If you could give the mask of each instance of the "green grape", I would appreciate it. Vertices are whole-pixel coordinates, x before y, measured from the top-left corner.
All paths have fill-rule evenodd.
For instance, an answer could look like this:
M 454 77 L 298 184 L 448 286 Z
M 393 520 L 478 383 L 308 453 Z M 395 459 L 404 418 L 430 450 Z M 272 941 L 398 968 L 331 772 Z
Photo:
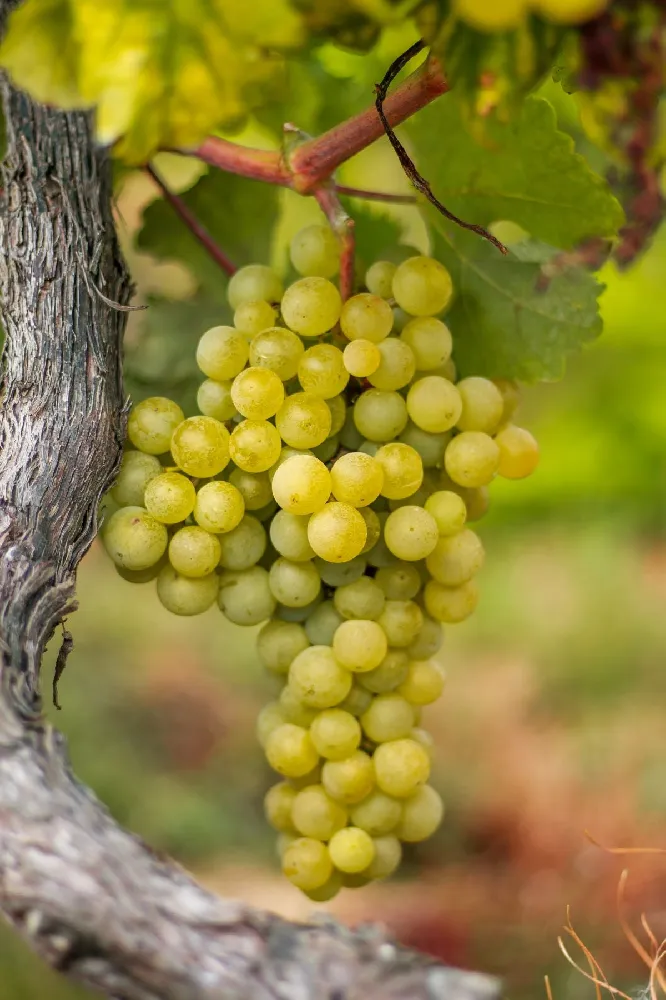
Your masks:
M 282 297 L 283 287 L 278 275 L 269 267 L 259 264 L 251 264 L 237 270 L 231 278 L 227 287 L 227 298 L 231 307 L 235 310 L 245 302 L 264 301 L 270 303 L 278 303 Z
M 334 464 L 331 470 L 332 491 L 337 500 L 359 507 L 365 506 L 376 500 L 380 493 L 383 484 L 384 476 L 382 467 L 372 458 L 362 452 L 351 452 L 340 457 Z
M 395 601 L 387 600 L 382 613 L 379 617 L 378 621 L 386 635 L 389 646 L 397 648 L 404 648 L 410 645 L 414 641 L 420 630 L 423 622 L 423 615 L 419 606 L 412 601 Z
M 325 441 L 330 432 L 332 417 L 326 401 L 311 393 L 301 392 L 289 396 L 278 411 L 275 418 L 276 427 L 285 443 L 293 448 L 304 449 L 315 447 Z
M 328 279 L 321 277 L 304 277 L 293 283 L 286 291 L 282 299 L 281 307 L 283 319 L 289 328 L 304 337 L 309 338 L 320 336 L 333 328 L 340 317 L 342 303 L 338 289 Z
M 218 540 L 220 547 L 219 565 L 225 569 L 237 571 L 249 569 L 261 559 L 266 549 L 267 539 L 265 530 L 260 522 L 254 516 L 246 514 L 236 527 L 225 533 L 218 536 Z
M 435 580 L 447 586 L 457 586 L 471 579 L 483 566 L 485 554 L 481 540 L 471 529 L 465 528 L 456 534 L 439 538 L 435 548 L 426 560 L 426 566 Z
M 431 469 L 443 464 L 445 448 L 451 439 L 451 432 L 446 432 L 435 434 L 423 430 L 410 421 L 398 438 L 399 442 L 407 444 L 416 450 L 420 456 L 425 469 Z
M 209 378 L 219 381 L 231 379 L 243 369 L 248 359 L 249 353 L 248 343 L 244 335 L 232 327 L 228 326 L 217 326 L 211 328 L 203 334 L 198 343 L 196 354 L 197 363 L 202 372 Z
M 225 569 L 220 576 L 220 588 L 218 596 L 218 604 L 227 619 L 239 625 L 258 625 L 272 616 L 276 602 L 270 590 L 267 570 L 255 565 L 243 570 L 233 570 Z
M 321 509 L 327 502 L 331 493 L 331 479 L 330 472 L 320 460 L 310 455 L 297 455 L 288 458 L 277 467 L 272 480 L 272 493 L 280 507 L 293 514 L 312 514 Z
M 377 346 L 381 357 L 379 366 L 369 377 L 370 383 L 376 388 L 384 391 L 397 390 L 407 385 L 414 375 L 416 368 L 414 355 L 410 347 L 400 339 L 395 337 L 388 337 Z
M 358 748 L 361 738 L 361 726 L 355 717 L 348 712 L 338 708 L 321 711 L 313 721 L 310 727 L 310 733 L 314 746 L 321 757 L 332 760 L 338 760 L 346 758 Z
M 452 338 L 449 328 L 440 320 L 430 317 L 411 319 L 404 327 L 400 335 L 401 340 L 410 347 L 413 353 L 416 369 L 423 372 L 439 369 L 446 364 L 450 357 L 453 344 Z
M 308 525 L 308 541 L 317 555 L 328 562 L 339 563 L 347 562 L 359 555 L 365 544 L 366 538 L 365 521 L 354 507 L 349 504 L 331 500 L 320 510 L 311 515 Z
M 434 519 L 437 525 L 438 531 L 441 536 L 448 536 L 453 535 L 462 530 L 465 524 L 467 513 L 466 505 L 462 497 L 449 490 L 442 490 L 432 494 L 425 502 L 425 509 Z
M 509 421 L 519 406 L 520 398 L 520 391 L 518 385 L 515 381 L 501 378 L 492 380 L 501 393 L 503 401 L 503 411 L 500 423 L 503 424 Z
M 406 652 L 400 649 L 389 649 L 382 663 L 373 670 L 359 676 L 358 681 L 365 689 L 375 694 L 383 694 L 395 690 L 407 675 L 409 660 Z
M 493 382 L 488 379 L 477 377 L 467 377 L 456 385 L 462 401 L 462 411 L 456 425 L 463 431 L 480 431 L 492 434 L 497 428 L 502 418 L 504 407 L 504 402 L 501 392 Z
M 380 528 L 380 536 L 373 547 L 367 554 L 368 563 L 375 568 L 380 568 L 395 564 L 398 560 L 387 548 L 383 535 L 384 527 L 389 514 L 387 511 L 382 511 L 377 515 Z
M 313 277 L 330 278 L 338 273 L 340 260 L 340 245 L 338 239 L 329 226 L 317 224 L 313 224 L 299 230 L 293 237 L 290 244 L 290 259 L 296 271 L 304 277 Z
M 296 375 L 299 362 L 305 349 L 301 339 L 291 331 L 280 327 L 272 327 L 261 332 L 252 339 L 249 349 L 249 359 L 252 366 L 259 367 L 273 371 L 284 383 Z
M 163 556 L 159 561 L 146 569 L 137 571 L 128 570 L 114 564 L 114 568 L 119 576 L 127 582 L 137 585 L 141 585 L 156 580 L 164 566 L 168 563 Z
M 428 779 L 430 772 L 430 758 L 425 749 L 417 742 L 409 738 L 404 738 L 379 744 L 372 758 L 377 786 L 387 794 L 399 798 L 405 798 L 415 793 Z
M 274 425 L 266 420 L 252 420 L 246 419 L 239 423 L 232 432 L 229 441 L 229 453 L 236 466 L 246 472 L 254 474 L 267 471 L 279 458 L 281 447 L 280 435 Z
M 256 516 L 273 501 L 273 497 L 270 479 L 267 472 L 251 473 L 239 468 L 234 467 L 229 475 L 229 482 L 241 495 L 246 509 L 254 512 Z
M 409 736 L 410 732 L 414 725 L 414 711 L 408 700 L 399 693 L 377 694 L 367 710 L 360 719 L 363 730 L 369 739 L 376 743 L 399 739 Z
M 241 303 L 234 313 L 234 327 L 247 337 L 253 337 L 257 334 L 273 326 L 277 315 L 276 311 L 266 300 L 249 300 Z
M 327 405 L 331 414 L 332 421 L 329 436 L 336 436 L 340 434 L 344 425 L 347 413 L 347 409 L 344 396 L 338 395 L 326 400 Z
M 445 468 L 447 473 L 455 483 L 461 486 L 474 488 L 486 485 L 494 478 L 499 469 L 501 452 L 497 443 L 488 435 L 482 432 L 466 431 L 454 437 L 446 448 L 445 457 Z
M 377 344 L 384 340 L 390 332 L 393 324 L 393 313 L 391 308 L 385 300 L 378 296 L 370 293 L 359 293 L 348 299 L 342 308 L 340 319 L 340 328 L 349 341 L 360 339 L 366 340 Z
M 414 727 L 411 732 L 410 737 L 422 746 L 427 752 L 431 760 L 434 760 L 435 754 L 435 745 L 433 737 L 428 731 L 419 727 Z
M 278 675 L 286 675 L 292 660 L 310 644 L 302 624 L 279 621 L 270 621 L 262 627 L 257 638 L 256 647 L 259 658 L 265 668 Z
M 376 621 L 354 619 L 342 622 L 335 633 L 332 644 L 334 653 L 338 661 L 346 668 L 356 673 L 366 672 L 378 667 L 386 655 L 388 646 L 386 637 L 382 628 Z
M 432 786 L 425 784 L 411 796 L 404 801 L 401 819 L 395 830 L 395 835 L 405 842 L 411 843 L 423 841 L 432 835 L 440 825 L 444 812 L 444 806 L 441 798 Z
M 145 490 L 149 482 L 162 473 L 162 466 L 156 456 L 139 451 L 128 451 L 123 454 L 120 469 L 114 485 L 111 491 L 111 497 L 120 506 L 143 506 Z
M 505 478 L 514 480 L 524 478 L 532 474 L 536 469 L 539 458 L 539 449 L 536 441 L 529 431 L 512 424 L 508 424 L 500 430 L 495 439 L 495 443 L 499 449 L 499 475 Z
M 343 586 L 361 577 L 365 571 L 367 563 L 361 554 L 347 562 L 341 563 L 332 563 L 318 557 L 314 560 L 323 582 L 327 585 L 333 587 Z
M 396 836 L 385 836 L 372 839 L 375 852 L 373 860 L 367 868 L 363 870 L 362 874 L 369 879 L 376 880 L 387 878 L 397 870 L 402 859 L 402 848 L 400 842 Z
M 149 513 L 157 520 L 166 524 L 174 524 L 184 520 L 191 514 L 194 508 L 196 497 L 195 489 L 191 481 L 181 474 L 166 472 L 152 479 L 145 488 L 144 504 Z
M 142 506 L 128 506 L 119 509 L 108 520 L 102 537 L 105 548 L 109 556 L 118 567 L 132 571 L 139 571 L 147 569 L 158 562 L 166 550 L 168 537 L 166 528 L 146 511 Z
M 312 645 L 331 645 L 334 633 L 338 626 L 343 620 L 335 608 L 332 601 L 324 601 L 315 608 L 305 621 L 304 627 L 309 640 Z
M 205 483 L 197 492 L 193 512 L 194 519 L 206 531 L 214 533 L 227 533 L 239 525 L 245 513 L 245 507 L 243 497 L 239 490 L 230 483 L 221 481 Z
M 379 450 L 380 444 L 375 442 L 364 440 L 359 448 L 359 452 L 367 455 L 372 458 L 376 456 L 377 451 Z
M 280 833 L 276 839 L 276 853 L 281 863 L 283 854 L 284 854 L 288 847 L 298 839 L 297 835 L 292 833 Z
M 305 890 L 304 894 L 311 900 L 319 903 L 331 901 L 339 892 L 342 887 L 342 879 L 340 873 L 334 870 L 331 876 L 324 885 L 312 890 Z
M 385 602 L 385 595 L 377 583 L 369 577 L 363 576 L 357 580 L 336 589 L 333 599 L 336 610 L 346 619 L 365 619 L 374 620 L 378 619 L 383 610 Z
M 280 693 L 279 702 L 288 722 L 308 729 L 317 716 L 317 710 L 306 705 L 296 696 L 287 683 Z
M 218 565 L 221 553 L 220 543 L 215 535 L 211 534 L 198 526 L 187 526 L 177 530 L 172 537 L 168 548 L 169 560 L 174 569 L 183 576 L 198 578 L 208 575 L 215 570 Z
M 287 879 L 298 888 L 306 892 L 315 890 L 326 884 L 331 877 L 333 870 L 333 866 L 326 847 L 321 841 L 309 838 L 301 837 L 292 842 L 286 849 L 282 856 L 282 870 Z
M 392 499 L 402 499 L 413 495 L 419 488 L 423 480 L 423 464 L 418 452 L 408 445 L 397 442 L 393 442 L 382 446 L 376 454 L 375 459 L 382 467 L 384 471 L 384 481 L 381 492 L 382 496 Z
M 293 834 L 297 832 L 291 816 L 294 801 L 298 792 L 286 781 L 282 781 L 272 786 L 267 792 L 264 798 L 264 813 L 267 821 L 278 832 Z
M 353 683 L 349 693 L 343 702 L 340 703 L 339 709 L 349 713 L 355 717 L 360 717 L 372 701 L 372 694 L 359 685 Z
M 220 473 L 229 464 L 229 433 L 223 424 L 211 417 L 203 416 L 196 416 L 185 419 L 174 431 L 171 440 L 171 451 L 175 464 L 188 475 L 199 478 L 210 478 Z
M 306 350 L 299 361 L 298 372 L 298 378 L 303 390 L 324 399 L 333 398 L 343 391 L 349 380 L 349 374 L 344 365 L 342 352 L 336 347 L 330 344 L 318 344 Z
M 373 263 L 366 272 L 365 277 L 365 285 L 369 292 L 384 299 L 389 299 L 393 297 L 392 286 L 392 282 L 396 269 L 396 265 L 389 261 L 380 260 Z
M 361 554 L 369 553 L 379 541 L 382 530 L 382 525 L 376 512 L 368 506 L 359 508 L 359 512 L 366 524 L 366 542 Z
M 307 516 L 294 514 L 284 510 L 278 510 L 271 522 L 269 531 L 271 542 L 279 554 L 294 562 L 303 562 L 314 558 L 315 554 L 308 540 L 307 530 L 308 522 Z
M 433 316 L 443 311 L 450 301 L 453 290 L 452 280 L 448 271 L 443 265 L 434 259 L 422 256 L 415 256 L 399 264 L 393 277 L 392 286 L 393 296 L 400 307 L 413 316 L 422 317 Z
M 275 617 L 288 622 L 305 622 L 310 615 L 319 605 L 323 600 L 323 595 L 320 591 L 315 599 L 302 607 L 292 607 L 278 603 L 275 613 Z
M 354 407 L 346 407 L 345 420 L 340 433 L 340 441 L 343 446 L 351 451 L 356 451 L 364 439 L 356 427 L 354 416 Z M 396 393 L 400 401 L 401 397 Z
M 416 596 L 421 588 L 422 582 L 420 574 L 417 568 L 408 562 L 400 562 L 389 566 L 380 568 L 375 576 L 375 581 L 379 584 L 388 600 L 410 600 Z
M 274 597 L 279 603 L 288 607 L 302 608 L 312 603 L 319 593 L 321 586 L 321 580 L 316 568 L 312 562 L 294 562 L 280 556 L 272 564 L 269 571 L 269 584 Z
M 443 634 L 441 624 L 433 619 L 424 615 L 423 624 L 419 633 L 413 643 L 407 648 L 407 652 L 410 658 L 416 660 L 426 659 L 432 656 L 440 649 L 443 639 Z
M 388 549 L 401 560 L 416 561 L 426 558 L 436 547 L 440 537 L 435 519 L 422 507 L 407 505 L 394 510 L 387 519 L 384 528 L 384 537 Z
M 336 435 L 332 437 L 330 435 L 323 443 L 312 450 L 315 456 L 325 463 L 330 461 L 337 453 L 339 448 L 339 437 Z
M 400 394 L 395 391 L 388 391 L 373 389 L 360 394 L 354 405 L 353 417 L 356 428 L 366 438 L 371 441 L 384 442 L 389 441 L 398 436 L 405 428 L 408 418 L 406 402 Z
M 393 308 L 394 320 L 394 330 L 397 335 L 401 334 L 408 322 L 410 322 L 413 317 L 402 309 L 394 306 Z
M 329 843 L 328 847 L 330 858 L 337 869 L 342 872 L 355 873 L 361 872 L 372 863 L 375 853 L 374 843 L 368 834 L 363 830 L 353 827 L 349 827 L 341 830 L 334 834 Z
M 350 810 L 350 819 L 353 825 L 364 830 L 372 837 L 380 837 L 392 832 L 401 820 L 403 808 L 401 802 L 387 795 L 376 788 L 364 799 Z
M 234 378 L 231 388 L 231 398 L 238 412 L 247 418 L 256 421 L 264 421 L 275 415 L 284 401 L 285 394 L 283 383 L 275 372 L 267 368 L 257 367 L 250 367 L 243 370 Z
M 343 351 L 343 362 L 348 373 L 358 378 L 366 378 L 374 373 L 379 366 L 382 358 L 378 345 L 366 339 L 358 339 L 349 342 Z
M 261 747 L 265 748 L 266 742 L 270 734 L 276 729 L 288 721 L 281 705 L 277 701 L 273 701 L 266 704 L 260 711 L 257 717 L 255 732 L 257 740 Z
M 231 397 L 231 380 L 221 382 L 211 379 L 207 379 L 200 385 L 197 395 L 197 407 L 202 414 L 216 419 L 223 422 L 233 419 L 237 412 Z
M 544 18 L 557 24 L 579 24 L 589 20 L 601 14 L 608 5 L 608 0 L 534 0 L 530 5 Z
M 272 519 L 274 515 L 278 510 L 278 506 L 272 498 L 269 503 L 255 510 L 254 515 L 257 519 L 263 523 Z
M 130 412 L 128 422 L 128 436 L 131 442 L 139 451 L 152 455 L 160 455 L 169 451 L 173 432 L 184 420 L 184 414 L 181 408 L 173 401 L 165 397 L 150 397 L 135 405 Z
M 335 800 L 345 805 L 354 805 L 366 797 L 373 789 L 375 782 L 373 763 L 371 757 L 363 751 L 356 750 L 347 757 L 338 761 L 326 761 L 322 767 L 321 780 L 326 792 Z
M 197 578 L 186 577 L 178 573 L 171 565 L 167 564 L 161 569 L 157 578 L 156 587 L 158 599 L 167 610 L 176 615 L 187 616 L 201 614 L 214 604 L 218 594 L 219 586 L 219 577 L 213 572 L 206 576 Z
M 293 823 L 299 833 L 305 836 L 326 842 L 339 830 L 346 826 L 347 820 L 347 811 L 338 803 L 329 797 L 322 785 L 313 784 L 297 792 L 293 803 L 292 816 Z
M 472 579 L 457 587 L 448 587 L 434 580 L 429 581 L 424 587 L 424 597 L 425 607 L 429 615 L 439 622 L 452 624 L 462 622 L 474 612 L 478 603 L 479 595 L 476 581 Z
M 436 375 L 427 375 L 412 384 L 407 394 L 406 406 L 410 418 L 418 427 L 430 433 L 441 433 L 450 429 L 457 423 L 462 411 L 462 402 L 458 388 L 446 379 Z
M 352 682 L 352 675 L 336 659 L 331 648 L 324 646 L 311 646 L 299 654 L 292 663 L 289 672 L 289 686 L 295 696 L 309 707 L 320 709 L 330 708 L 339 704 L 348 695 Z
M 417 706 L 423 706 L 435 702 L 440 696 L 443 690 L 445 679 L 443 670 L 438 664 L 431 660 L 412 660 L 409 665 L 407 676 L 397 689 L 398 693 L 412 705 Z

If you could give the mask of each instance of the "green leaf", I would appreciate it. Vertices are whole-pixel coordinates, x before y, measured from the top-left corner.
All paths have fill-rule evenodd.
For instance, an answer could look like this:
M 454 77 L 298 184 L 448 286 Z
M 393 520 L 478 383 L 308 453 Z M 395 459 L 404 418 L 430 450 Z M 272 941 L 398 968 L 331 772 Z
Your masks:
M 67 106 L 97 105 L 97 134 L 102 143 L 117 143 L 115 152 L 130 162 L 141 163 L 159 147 L 197 145 L 211 130 L 241 122 L 253 107 L 270 99 L 283 75 L 283 53 L 303 44 L 305 37 L 302 19 L 287 0 L 172 0 L 168 4 L 149 0 L 27 0 L 9 19 L 8 33 L 0 51 L 0 60 L 20 85 L 42 100 Z
M 473 234 L 447 223 L 433 209 L 430 219 L 434 228 L 433 253 L 450 270 L 457 295 L 446 319 L 455 338 L 455 358 L 460 374 L 516 378 L 525 382 L 562 377 L 567 356 L 600 334 L 602 326 L 597 299 L 604 287 L 589 273 L 577 268 L 569 269 L 545 282 L 541 264 L 556 252 L 540 244 L 525 244 L 504 258 L 492 245 Z
M 592 171 L 583 158 L 575 152 L 573 140 L 557 128 L 554 110 L 546 100 L 533 97 L 526 99 L 517 118 L 504 122 L 494 115 L 482 125 L 467 117 L 461 97 L 453 92 L 421 112 L 407 128 L 416 151 L 419 169 L 429 181 L 437 197 L 451 211 L 465 220 L 486 226 L 495 221 L 511 220 L 519 224 L 535 238 L 566 250 L 591 237 L 613 237 L 624 220 L 622 209 L 604 180 Z
M 255 262 L 269 263 L 274 226 L 279 212 L 278 191 L 274 186 L 217 171 L 211 171 L 181 197 L 225 253 L 239 266 Z M 144 223 L 138 238 L 139 247 L 162 259 L 177 259 L 188 265 L 207 294 L 215 300 L 223 300 L 227 281 L 225 276 L 167 203 L 160 199 L 151 204 L 144 213 Z

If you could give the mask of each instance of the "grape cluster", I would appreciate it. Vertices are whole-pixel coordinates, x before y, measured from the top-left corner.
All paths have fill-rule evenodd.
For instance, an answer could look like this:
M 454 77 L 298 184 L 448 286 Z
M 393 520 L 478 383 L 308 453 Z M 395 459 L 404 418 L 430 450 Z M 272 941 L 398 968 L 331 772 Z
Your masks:
M 235 325 L 215 327 L 202 334 L 196 361 L 206 377 L 198 392 L 199 414 L 186 417 L 175 402 L 158 396 L 136 404 L 129 417 L 129 442 L 112 496 L 118 507 L 102 528 L 105 547 L 124 578 L 140 582 L 155 578 L 159 601 L 180 616 L 202 613 L 215 603 L 234 624 L 262 627 L 257 637 L 258 658 L 276 681 L 276 698 L 261 711 L 256 729 L 270 766 L 283 778 L 265 796 L 266 817 L 278 833 L 284 875 L 315 900 L 330 899 L 342 885 L 355 886 L 390 875 L 400 863 L 401 843 L 424 840 L 436 830 L 444 809 L 439 794 L 429 785 L 432 739 L 420 726 L 421 709 L 439 698 L 445 681 L 441 667 L 432 659 L 442 641 L 441 623 L 460 623 L 473 612 L 479 598 L 475 578 L 484 561 L 483 543 L 469 525 L 487 510 L 487 487 L 496 475 L 518 480 L 534 470 L 539 453 L 532 435 L 511 421 L 519 396 L 514 382 L 473 377 L 457 380 L 451 332 L 441 318 L 454 294 L 448 271 L 435 259 L 414 255 L 398 265 L 379 260 L 365 273 L 365 289 L 343 303 L 333 281 L 338 262 L 338 242 L 326 228 L 312 225 L 298 234 L 291 245 L 291 261 L 301 277 L 284 290 L 274 270 L 256 263 L 238 270 L 227 287 Z

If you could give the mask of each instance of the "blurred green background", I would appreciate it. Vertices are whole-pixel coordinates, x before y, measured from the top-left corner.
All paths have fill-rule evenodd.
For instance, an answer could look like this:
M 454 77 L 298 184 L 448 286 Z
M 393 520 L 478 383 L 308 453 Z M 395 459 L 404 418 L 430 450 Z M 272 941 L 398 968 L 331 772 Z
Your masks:
M 448 815 L 438 836 L 411 851 L 398 879 L 357 892 L 346 891 L 326 908 L 345 921 L 382 919 L 401 940 L 453 963 L 501 974 L 511 998 L 545 998 L 543 976 L 550 975 L 555 1000 L 588 996 L 593 987 L 563 959 L 556 942 L 567 913 L 616 986 L 644 987 L 648 975 L 623 937 L 614 905 L 617 884 L 624 861 L 590 844 L 585 831 L 607 845 L 666 846 L 666 614 L 666 231 L 662 230 L 648 254 L 627 274 L 605 269 L 604 337 L 570 363 L 565 381 L 526 389 L 520 419 L 540 437 L 543 463 L 531 481 L 494 484 L 491 511 L 479 528 L 488 552 L 479 610 L 468 623 L 449 629 L 441 655 L 449 681 L 442 703 L 423 713 L 438 745 L 434 782 L 447 799 Z M 119 820 L 161 850 L 170 853 L 216 891 L 301 920 L 314 906 L 279 876 L 272 835 L 262 820 L 262 796 L 272 779 L 252 735 L 256 713 L 271 694 L 253 655 L 254 630 L 235 629 L 214 609 L 194 620 L 177 620 L 160 606 L 150 584 L 137 590 L 121 580 L 96 543 L 80 568 L 80 611 L 69 621 L 76 643 L 59 688 L 63 710 L 53 721 L 67 733 L 74 767 Z M 162 315 L 174 317 L 195 291 L 196 279 L 178 264 L 158 263 L 133 247 L 144 206 L 155 195 L 146 177 L 126 176 L 116 205 L 120 230 L 142 300 L 162 296 L 148 314 L 133 314 L 128 333 L 128 370 L 150 363 L 151 338 Z M 0 996 L 9 1000 L 69 1000 L 87 995 L 44 970 L 10 931 L 0 933 Z M 631 857 L 627 911 L 634 924 L 645 911 L 659 940 L 666 935 L 664 863 L 658 856 Z M 407 184 L 385 143 L 380 143 L 345 167 L 342 181 L 404 192 Z M 339 117 L 366 102 L 373 64 L 359 76 L 357 58 L 322 53 L 340 76 L 340 96 L 324 115 Z M 274 248 L 276 262 L 283 259 L 287 236 L 319 211 L 310 202 L 284 192 Z M 406 242 L 424 247 L 425 234 L 415 209 L 392 211 Z M 564 124 L 578 137 L 569 99 L 554 93 Z M 189 184 L 188 167 L 163 161 L 173 183 Z M 251 123 L 246 140 L 272 142 L 265 124 Z M 186 351 L 202 330 L 182 329 Z M 44 668 L 49 679 L 55 654 L 55 641 Z M 186 362 L 183 386 L 192 373 Z

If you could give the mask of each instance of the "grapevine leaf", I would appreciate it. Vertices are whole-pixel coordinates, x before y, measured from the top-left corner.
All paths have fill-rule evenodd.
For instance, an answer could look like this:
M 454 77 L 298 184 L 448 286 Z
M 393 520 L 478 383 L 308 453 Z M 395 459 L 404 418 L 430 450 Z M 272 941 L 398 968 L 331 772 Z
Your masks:
M 461 374 L 516 378 L 528 382 L 562 377 L 567 356 L 600 334 L 602 326 L 597 299 L 603 288 L 592 275 L 574 267 L 543 282 L 542 263 L 554 255 L 554 250 L 538 243 L 524 245 L 504 257 L 491 245 L 473 234 L 452 225 L 433 213 L 430 218 L 433 223 L 434 255 L 450 270 L 457 296 L 446 318 L 456 341 L 455 359 Z
M 622 209 L 607 185 L 574 150 L 573 140 L 557 128 L 554 110 L 547 101 L 532 96 L 526 99 L 518 116 L 508 122 L 491 115 L 480 132 L 475 120 L 467 119 L 461 97 L 453 92 L 422 111 L 409 126 L 420 170 L 430 181 L 437 196 L 447 208 L 462 218 L 486 226 L 498 220 L 511 220 L 519 224 L 535 238 L 563 249 L 571 248 L 589 237 L 613 237 L 624 222 Z
M 0 60 L 17 82 L 43 100 L 65 106 L 97 105 L 97 134 L 102 143 L 117 143 L 115 152 L 132 163 L 142 162 L 158 147 L 195 145 L 210 131 L 242 121 L 252 107 L 273 96 L 283 71 L 283 53 L 304 42 L 302 20 L 287 0 L 192 0 L 158 4 L 151 0 L 26 0 L 10 18 L 7 37 L 0 51 Z
M 239 267 L 257 261 L 263 262 L 269 260 L 274 226 L 279 212 L 277 190 L 274 186 L 238 177 L 218 171 L 210 171 L 192 188 L 181 195 L 184 202 L 203 224 L 218 244 Z M 167 203 L 160 199 L 149 205 L 144 214 L 144 223 L 138 238 L 138 246 L 161 259 L 177 259 L 189 266 L 204 290 L 212 297 L 222 301 L 226 285 L 225 276 Z

